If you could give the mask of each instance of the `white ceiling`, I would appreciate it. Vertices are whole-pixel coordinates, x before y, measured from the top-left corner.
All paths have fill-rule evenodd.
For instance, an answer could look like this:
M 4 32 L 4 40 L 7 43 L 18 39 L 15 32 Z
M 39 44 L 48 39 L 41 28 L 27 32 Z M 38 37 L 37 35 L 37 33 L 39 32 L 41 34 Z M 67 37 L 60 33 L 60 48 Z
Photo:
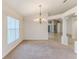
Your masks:
M 69 9 L 75 6 L 76 6 L 77 3 L 76 0 L 67 0 L 67 2 L 65 3 L 62 2 L 65 0 L 4 0 L 7 2 L 8 6 L 9 6 L 19 13 L 25 16 L 28 15 L 32 14 L 36 14 L 39 13 L 39 9 L 38 5 L 42 4 L 42 12 L 47 13 L 50 15 L 53 15 L 58 14 L 64 12 Z

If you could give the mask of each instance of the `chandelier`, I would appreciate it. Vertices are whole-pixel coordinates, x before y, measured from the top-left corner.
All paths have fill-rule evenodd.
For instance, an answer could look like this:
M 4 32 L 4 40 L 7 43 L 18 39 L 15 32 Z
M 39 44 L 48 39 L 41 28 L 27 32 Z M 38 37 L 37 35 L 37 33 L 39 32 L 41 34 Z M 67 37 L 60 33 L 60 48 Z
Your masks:
M 47 21 L 46 20 L 42 15 L 42 12 L 41 11 L 42 5 L 39 5 L 40 10 L 39 17 L 33 21 L 37 22 L 41 23 L 40 24 Z

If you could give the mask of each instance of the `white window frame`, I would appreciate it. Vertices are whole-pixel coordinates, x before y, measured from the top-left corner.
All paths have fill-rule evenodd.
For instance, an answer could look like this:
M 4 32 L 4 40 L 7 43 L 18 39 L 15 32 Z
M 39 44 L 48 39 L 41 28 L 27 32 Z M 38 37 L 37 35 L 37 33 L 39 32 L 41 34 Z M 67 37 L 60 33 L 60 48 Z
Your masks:
M 7 16 L 7 33 L 7 38 L 8 44 L 12 43 L 17 40 L 20 39 L 20 24 L 20 20 L 11 16 Z M 15 22 L 15 29 L 10 29 L 8 27 L 9 27 L 8 24 L 9 24 L 8 21 L 9 21 L 8 17 L 12 18 Z M 14 30 L 15 33 L 14 38 L 11 42 L 10 40 L 9 42 L 10 38 L 9 34 L 13 32 L 8 32 L 9 31 L 10 31 Z M 16 24 L 18 20 L 19 26 L 18 24 L 19 28 L 16 28 Z M 19 35 L 18 33 L 18 39 L 16 35 L 16 30 L 18 30 L 19 32 L 18 31 Z

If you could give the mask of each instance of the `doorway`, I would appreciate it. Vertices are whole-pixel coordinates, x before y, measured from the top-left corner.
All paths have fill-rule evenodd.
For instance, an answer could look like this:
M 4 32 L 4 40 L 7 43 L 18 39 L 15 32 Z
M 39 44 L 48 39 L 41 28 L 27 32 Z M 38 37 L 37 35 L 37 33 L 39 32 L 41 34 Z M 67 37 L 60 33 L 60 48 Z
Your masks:
M 61 22 L 57 20 L 51 20 L 53 21 L 48 21 L 48 39 L 53 41 L 60 42 L 61 40 L 61 29 L 62 25 L 61 27 Z

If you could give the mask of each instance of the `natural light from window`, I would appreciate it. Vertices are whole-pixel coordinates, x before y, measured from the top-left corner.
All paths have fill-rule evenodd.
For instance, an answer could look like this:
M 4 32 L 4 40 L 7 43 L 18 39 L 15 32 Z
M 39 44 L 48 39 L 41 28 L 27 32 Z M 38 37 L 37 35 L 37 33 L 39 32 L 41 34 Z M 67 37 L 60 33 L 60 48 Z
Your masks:
M 20 23 L 18 19 L 8 16 L 7 19 L 7 26 L 8 24 L 7 28 L 8 26 L 8 32 L 7 30 L 8 37 L 7 35 L 8 39 L 7 37 L 8 41 L 8 45 L 9 44 L 19 39 L 20 36 L 19 33 L 20 35 L 19 30 L 19 23 Z

